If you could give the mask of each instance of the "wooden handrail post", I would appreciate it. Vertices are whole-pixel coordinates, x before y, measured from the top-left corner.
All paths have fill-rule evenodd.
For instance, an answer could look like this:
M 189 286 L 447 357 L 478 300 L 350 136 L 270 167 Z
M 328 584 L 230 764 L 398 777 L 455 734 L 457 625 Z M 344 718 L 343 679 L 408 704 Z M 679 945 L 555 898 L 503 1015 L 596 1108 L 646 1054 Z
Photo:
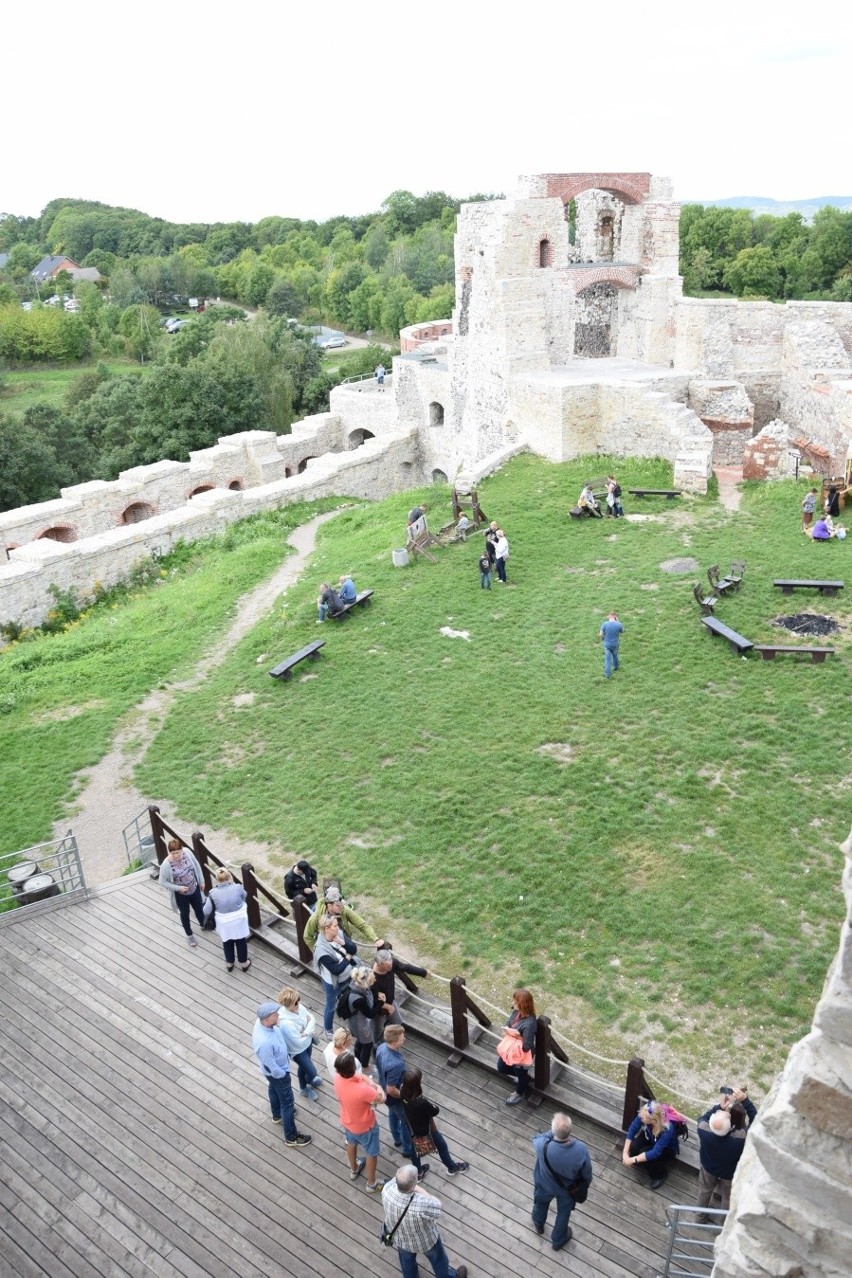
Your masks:
M 260 929 L 262 921 L 253 866 L 250 862 L 244 862 L 241 867 L 242 882 L 246 893 L 246 901 L 249 926 L 253 929 Z
M 198 861 L 203 873 L 204 879 L 204 890 L 209 893 L 213 883 L 210 867 L 208 852 L 204 839 L 203 833 L 199 831 L 194 831 L 191 836 L 192 850 Z
M 644 1058 L 634 1057 L 628 1062 L 623 1111 L 623 1127 L 625 1132 L 637 1115 L 640 1099 L 655 1099 L 644 1075 Z
M 292 900 L 294 921 L 296 928 L 299 957 L 304 964 L 311 967 L 313 960 L 313 955 L 305 940 L 304 934 L 306 925 L 310 915 L 302 894 L 297 894 Z
M 450 979 L 450 996 L 452 1019 L 453 1043 L 456 1048 L 465 1049 L 469 1047 L 469 1033 L 466 1015 L 466 1001 L 465 982 L 463 977 L 457 976 Z
M 550 1018 L 542 1015 L 538 1017 L 536 1027 L 533 1086 L 540 1092 L 546 1091 L 550 1083 L 550 1053 L 551 1041 Z
M 160 865 L 167 859 L 167 849 L 162 820 L 158 805 L 149 805 L 147 810 L 149 815 L 157 860 Z

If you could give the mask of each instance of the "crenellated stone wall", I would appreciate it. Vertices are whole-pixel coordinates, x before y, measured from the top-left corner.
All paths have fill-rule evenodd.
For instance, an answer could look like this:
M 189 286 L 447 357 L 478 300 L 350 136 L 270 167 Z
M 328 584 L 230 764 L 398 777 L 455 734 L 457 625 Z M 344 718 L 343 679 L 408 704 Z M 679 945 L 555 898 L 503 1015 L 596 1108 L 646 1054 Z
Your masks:
M 730 1212 L 716 1247 L 712 1278 L 847 1278 L 852 1270 L 852 924 L 852 833 L 842 849 L 846 857 L 843 882 L 847 914 L 841 926 L 839 950 L 830 968 L 810 1033 L 793 1047 L 778 1082 L 763 1104 L 748 1139 L 734 1180 Z

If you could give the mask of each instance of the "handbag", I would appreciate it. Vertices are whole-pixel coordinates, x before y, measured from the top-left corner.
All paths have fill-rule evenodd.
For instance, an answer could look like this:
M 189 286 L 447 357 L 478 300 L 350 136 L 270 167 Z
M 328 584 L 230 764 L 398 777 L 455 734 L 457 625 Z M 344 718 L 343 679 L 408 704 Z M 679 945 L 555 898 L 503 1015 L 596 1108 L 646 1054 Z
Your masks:
M 497 1046 L 497 1053 L 507 1066 L 514 1067 L 528 1067 L 532 1065 L 533 1061 L 532 1053 L 525 1049 L 522 1038 L 512 1034 L 504 1034 Z
M 388 1230 L 384 1222 L 382 1224 L 379 1235 L 380 1240 L 384 1245 L 389 1247 L 393 1245 L 393 1239 L 396 1232 L 409 1209 L 413 1200 L 413 1192 L 404 1210 L 395 1224 L 392 1229 Z
M 430 1130 L 428 1134 L 424 1135 L 414 1135 L 409 1117 L 404 1105 L 403 1106 L 403 1117 L 408 1128 L 413 1148 L 418 1157 L 422 1157 L 429 1154 L 437 1152 L 437 1148 L 432 1135 L 434 1124 L 434 1120 L 430 1120 Z
M 588 1196 L 588 1184 L 579 1176 L 569 1183 L 554 1170 L 547 1156 L 547 1150 L 550 1143 L 550 1138 L 543 1147 L 543 1157 L 548 1170 L 555 1181 L 573 1198 L 576 1203 L 584 1203 Z

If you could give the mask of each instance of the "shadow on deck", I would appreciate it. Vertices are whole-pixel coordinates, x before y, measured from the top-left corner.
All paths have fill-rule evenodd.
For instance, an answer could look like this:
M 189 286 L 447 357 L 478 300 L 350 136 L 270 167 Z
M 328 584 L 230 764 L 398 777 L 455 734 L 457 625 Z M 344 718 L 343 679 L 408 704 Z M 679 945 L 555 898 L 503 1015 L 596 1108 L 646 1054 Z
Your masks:
M 254 1008 L 289 982 L 297 986 L 315 1013 L 322 1005 L 317 982 L 256 940 L 251 943 L 252 970 L 226 974 L 216 933 L 205 933 L 190 951 L 163 893 L 144 873 L 108 886 L 86 901 L 4 920 L 0 932 L 3 978 L 0 1000 L 4 1025 L 0 1074 L 3 1162 L 0 1270 L 25 1277 L 185 1275 L 189 1278 L 329 1278 L 399 1274 L 395 1253 L 379 1244 L 380 1201 L 349 1182 L 332 1088 L 326 1081 L 318 1104 L 300 1102 L 299 1126 L 315 1138 L 306 1150 L 288 1149 L 270 1119 L 264 1086 L 250 1048 Z M 413 1033 L 406 1042 L 406 1058 L 423 1069 L 426 1093 L 441 1106 L 440 1125 L 454 1154 L 470 1162 L 470 1172 L 449 1181 L 436 1157 L 425 1186 L 444 1202 L 441 1232 L 453 1263 L 467 1263 L 472 1278 L 528 1273 L 596 1278 L 652 1278 L 661 1272 L 668 1243 L 664 1213 L 667 1202 L 693 1203 L 697 1184 L 693 1170 L 677 1165 L 664 1190 L 652 1195 L 621 1162 L 613 1132 L 575 1114 L 575 1133 L 590 1146 L 595 1176 L 589 1199 L 572 1217 L 575 1239 L 558 1255 L 530 1228 L 532 1136 L 548 1125 L 555 1106 L 505 1108 L 506 1086 L 469 1060 L 449 1069 L 445 1052 Z M 390 1175 L 399 1164 L 382 1110 L 381 1175 Z

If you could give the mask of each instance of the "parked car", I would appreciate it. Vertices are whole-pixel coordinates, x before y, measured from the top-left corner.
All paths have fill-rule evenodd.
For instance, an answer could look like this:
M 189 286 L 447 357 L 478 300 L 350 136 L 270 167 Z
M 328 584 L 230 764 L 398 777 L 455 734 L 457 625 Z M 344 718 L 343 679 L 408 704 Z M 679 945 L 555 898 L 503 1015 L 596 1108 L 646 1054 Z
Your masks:
M 349 344 L 347 340 L 344 336 L 335 336 L 322 341 L 318 344 L 321 350 L 329 350 L 344 347 Z

